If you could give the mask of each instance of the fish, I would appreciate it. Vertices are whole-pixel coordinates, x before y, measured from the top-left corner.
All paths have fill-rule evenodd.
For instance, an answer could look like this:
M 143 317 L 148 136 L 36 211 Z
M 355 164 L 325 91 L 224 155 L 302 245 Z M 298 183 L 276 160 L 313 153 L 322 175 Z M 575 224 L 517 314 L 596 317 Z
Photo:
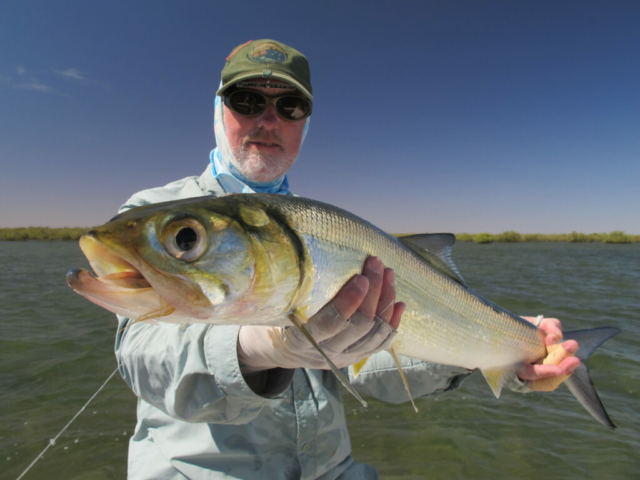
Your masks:
M 300 197 L 258 193 L 192 198 L 141 206 L 124 212 L 82 236 L 79 243 L 94 273 L 76 267 L 67 273 L 67 282 L 73 290 L 105 309 L 138 322 L 164 322 L 185 325 L 194 323 L 281 326 L 297 326 L 324 355 L 323 351 L 306 330 L 304 322 L 329 302 L 349 279 L 361 272 L 367 257 L 377 256 L 395 272 L 396 298 L 407 306 L 389 352 L 430 362 L 480 370 L 497 398 L 506 382 L 525 364 L 538 362 L 548 356 L 543 334 L 536 326 L 470 290 L 451 257 L 455 236 L 451 234 L 426 234 L 395 237 L 350 212 L 322 202 Z M 611 429 L 616 428 L 600 400 L 584 363 L 598 346 L 621 331 L 613 326 L 564 333 L 564 339 L 576 339 L 580 346 L 576 355 L 582 363 L 564 383 L 595 420 Z M 342 374 L 325 355 L 325 361 L 347 388 L 364 403 Z

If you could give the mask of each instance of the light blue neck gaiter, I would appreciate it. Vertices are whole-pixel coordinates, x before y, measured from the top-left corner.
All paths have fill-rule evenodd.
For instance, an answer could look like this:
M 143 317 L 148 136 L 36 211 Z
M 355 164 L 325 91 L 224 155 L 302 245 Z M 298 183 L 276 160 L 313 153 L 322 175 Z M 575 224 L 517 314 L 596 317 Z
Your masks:
M 224 121 L 222 106 L 222 98 L 217 95 L 215 99 L 214 122 L 214 129 L 217 147 L 211 151 L 210 157 L 213 175 L 220 183 L 226 192 L 233 193 L 264 193 L 289 194 L 289 184 L 286 174 L 278 178 L 271 182 L 255 182 L 247 178 L 236 168 L 233 159 L 233 154 L 228 143 Z M 310 117 L 307 117 L 303 131 L 302 142 L 304 142 L 308 129 Z

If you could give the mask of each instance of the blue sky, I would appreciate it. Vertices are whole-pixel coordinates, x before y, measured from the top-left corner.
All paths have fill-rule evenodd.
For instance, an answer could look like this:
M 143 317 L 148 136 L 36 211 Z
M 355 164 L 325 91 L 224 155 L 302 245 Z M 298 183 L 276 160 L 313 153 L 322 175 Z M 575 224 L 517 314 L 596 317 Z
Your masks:
M 310 59 L 315 100 L 309 135 L 289 176 L 293 192 L 341 206 L 392 232 L 499 232 L 510 229 L 526 233 L 625 231 L 640 234 L 640 4 L 636 1 L 402 1 L 304 2 L 207 1 L 167 2 L 3 1 L 0 14 L 0 226 L 92 226 L 108 220 L 132 193 L 204 171 L 215 140 L 212 129 L 213 101 L 225 57 L 236 46 L 251 39 L 274 38 L 301 50 Z

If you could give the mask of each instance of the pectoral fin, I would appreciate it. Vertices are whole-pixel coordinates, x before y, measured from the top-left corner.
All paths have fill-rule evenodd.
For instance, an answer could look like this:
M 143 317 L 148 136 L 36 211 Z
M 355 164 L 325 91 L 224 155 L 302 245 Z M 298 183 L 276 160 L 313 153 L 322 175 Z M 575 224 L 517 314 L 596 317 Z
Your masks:
M 417 405 L 416 407 L 408 382 L 408 381 L 403 371 L 401 362 L 398 356 L 392 347 L 388 349 L 388 350 L 395 362 L 402 379 L 405 388 L 409 396 L 411 402 L 416 413 L 418 413 Z
M 305 336 L 321 355 L 337 378 L 348 391 L 366 408 L 368 405 L 361 397 L 355 389 L 349 382 L 348 378 L 335 365 L 328 357 L 310 333 L 306 327 L 304 318 L 299 313 L 295 312 L 289 315 L 290 320 Z

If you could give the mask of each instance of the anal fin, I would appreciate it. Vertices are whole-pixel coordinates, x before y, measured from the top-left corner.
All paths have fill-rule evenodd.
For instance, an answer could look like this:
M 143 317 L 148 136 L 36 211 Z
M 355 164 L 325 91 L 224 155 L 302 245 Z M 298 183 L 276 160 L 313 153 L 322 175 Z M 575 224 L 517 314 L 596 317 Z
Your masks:
M 489 369 L 482 369 L 481 371 L 492 390 L 496 398 L 499 398 L 503 387 L 507 381 L 515 375 L 519 365 L 508 365 L 506 366 Z

